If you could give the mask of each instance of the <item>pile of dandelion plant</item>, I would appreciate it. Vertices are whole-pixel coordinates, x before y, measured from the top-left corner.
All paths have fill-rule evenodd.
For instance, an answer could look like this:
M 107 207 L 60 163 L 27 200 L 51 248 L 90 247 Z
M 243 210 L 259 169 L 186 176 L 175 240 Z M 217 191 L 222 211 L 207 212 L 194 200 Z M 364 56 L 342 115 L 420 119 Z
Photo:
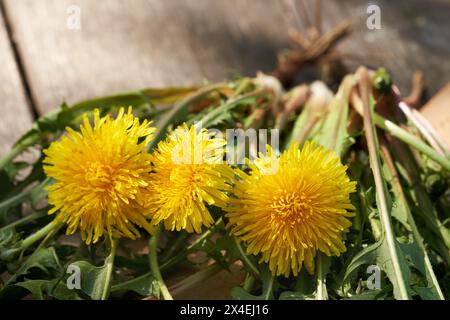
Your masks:
M 20 299 L 31 296 L 35 299 L 174 299 L 181 290 L 206 290 L 202 282 L 222 271 L 234 282 L 237 276 L 231 269 L 239 268 L 237 285 L 220 295 L 236 299 L 442 299 L 450 297 L 450 256 L 449 151 L 437 134 L 403 99 L 387 73 L 359 68 L 356 73 L 345 76 L 335 93 L 320 81 L 284 89 L 277 78 L 261 74 L 254 78 L 243 78 L 195 87 L 148 89 L 84 101 L 70 106 L 66 104 L 38 120 L 0 161 L 0 299 Z M 229 129 L 269 133 L 268 146 L 262 149 L 252 142 L 228 149 Z M 230 151 L 245 155 L 245 161 L 236 163 L 227 161 Z M 34 160 L 23 161 L 31 149 L 36 156 Z

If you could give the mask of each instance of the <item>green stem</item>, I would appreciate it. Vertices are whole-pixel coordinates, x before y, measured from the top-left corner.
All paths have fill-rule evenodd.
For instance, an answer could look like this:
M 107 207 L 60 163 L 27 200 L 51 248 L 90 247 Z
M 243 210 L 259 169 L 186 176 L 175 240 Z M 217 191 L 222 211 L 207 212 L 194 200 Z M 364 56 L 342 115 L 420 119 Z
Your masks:
M 190 245 L 188 246 L 186 250 L 189 251 L 195 250 L 203 241 L 210 237 L 215 230 L 219 227 L 223 220 L 223 218 L 221 217 L 219 217 L 214 224 Z
M 149 262 L 151 271 L 154 277 L 158 282 L 160 289 L 162 295 L 165 300 L 173 300 L 173 299 L 162 277 L 158 263 L 158 253 L 157 255 L 158 246 L 157 246 L 160 233 L 161 233 L 161 225 L 157 225 L 155 234 L 150 238 L 149 243 L 149 251 L 150 249 L 149 258 Z
M 62 225 L 61 223 L 55 223 L 56 226 L 48 230 L 44 231 L 43 230 L 47 228 L 51 223 L 45 227 L 38 231 L 38 233 L 42 231 L 42 233 L 39 237 L 34 240 L 34 243 L 43 237 L 45 237 L 38 246 L 33 252 L 26 260 L 30 261 L 35 254 L 42 248 L 46 245 L 47 241 L 57 232 Z M 8 280 L 5 285 L 7 286 L 12 283 L 16 281 L 17 277 L 21 274 L 23 269 L 26 265 L 26 263 L 22 263 L 23 256 L 24 250 L 27 248 L 22 245 L 20 248 L 14 249 L 12 253 L 15 258 L 15 254 L 20 252 L 20 256 L 17 258 L 16 262 L 20 262 L 21 266 L 17 272 L 10 278 Z M 58 264 L 60 267 L 59 261 Z
M 328 296 L 326 284 L 326 274 L 327 270 L 324 266 L 326 257 L 324 257 L 322 253 L 318 253 L 317 260 L 317 281 L 316 296 L 316 300 L 328 300 Z
M 160 260 L 164 262 L 168 260 L 186 241 L 187 237 L 188 239 L 189 234 L 185 232 L 186 233 L 181 233 L 178 237 L 171 245 L 161 256 Z
M 391 134 L 391 135 L 408 144 L 414 147 L 414 148 L 428 156 L 430 158 L 434 160 L 447 170 L 450 171 L 450 160 L 443 156 L 442 156 L 432 148 L 421 141 L 411 134 L 401 128 L 392 122 L 383 118 L 375 113 L 374 116 L 374 121 L 375 125 Z
M 366 68 L 361 68 L 358 72 L 360 76 L 359 81 L 359 85 L 362 99 L 364 128 L 366 138 L 369 151 L 369 158 L 375 184 L 380 216 L 382 222 L 384 234 L 386 238 L 388 249 L 399 290 L 399 297 L 404 300 L 408 300 L 409 296 L 403 272 L 400 263 L 397 250 L 398 248 L 394 232 L 393 233 L 387 201 L 387 188 L 382 176 L 378 145 L 373 119 L 373 112 L 370 106 L 370 91 L 371 85 Z
M 46 226 L 39 230 L 35 233 L 29 236 L 25 239 L 22 242 L 20 247 L 22 251 L 26 250 L 30 246 L 44 237 L 52 231 L 57 228 L 61 225 L 61 223 L 54 220 L 53 221 L 46 225 Z
M 450 171 L 450 160 L 440 154 L 432 148 L 414 136 L 392 122 L 373 112 L 372 113 L 372 121 L 376 126 L 409 145 L 413 147 L 435 161 L 448 171 Z M 363 105 L 361 103 L 361 101 L 355 100 L 353 105 L 359 114 L 364 115 Z
M 269 300 L 271 296 L 273 290 L 273 286 L 275 278 L 276 277 L 271 274 L 270 273 L 269 280 L 268 284 L 263 293 L 262 296 L 264 300 Z
M 245 281 L 243 287 L 244 290 L 248 292 L 251 292 L 255 283 L 255 279 L 251 274 L 247 273 Z
M 152 275 L 152 272 L 150 271 L 139 276 L 123 282 L 118 284 L 113 285 L 111 289 L 111 292 L 114 292 L 122 290 L 123 288 L 127 288 L 135 283 L 138 283 L 144 279 Z
M 1 170 L 8 164 L 12 161 L 27 148 L 28 148 L 28 145 L 22 144 L 16 144 L 11 150 L 10 152 L 0 159 L 0 170 Z
M 212 235 L 212 234 L 222 222 L 222 217 L 221 217 L 216 220 L 213 226 L 212 226 L 198 238 L 191 244 L 184 249 L 178 254 L 170 259 L 166 261 L 161 265 L 161 269 L 167 269 L 169 268 L 183 259 L 188 253 L 193 251 L 197 249 L 202 243 L 205 240 Z
M 237 107 L 242 103 L 251 98 L 261 97 L 266 96 L 269 92 L 265 88 L 260 88 L 250 92 L 242 95 L 235 98 L 231 98 L 226 101 L 219 106 L 200 118 L 199 122 L 206 128 L 210 127 L 217 117 L 221 116 L 225 113 L 230 113 L 233 109 Z M 199 120 L 194 118 L 186 122 L 189 125 Z
M 254 264 L 248 257 L 244 251 L 244 250 L 238 240 L 234 237 L 235 243 L 238 250 L 240 254 L 243 261 L 248 268 L 254 277 L 259 278 L 260 278 L 260 273 L 258 269 Z
M 41 217 L 45 216 L 46 211 L 39 211 L 28 215 L 5 226 L 1 228 L 0 227 L 0 231 L 11 228 L 16 227 L 23 224 L 34 220 Z
M 47 178 L 40 183 L 40 184 L 33 188 L 31 188 L 12 197 L 0 203 L 0 211 L 1 211 L 17 204 L 19 204 L 24 200 L 28 198 L 33 192 L 37 192 L 40 190 L 44 189 L 47 184 L 48 184 L 50 180 L 51 179 Z
M 183 259 L 184 259 L 187 254 L 192 251 L 197 249 L 200 244 L 213 233 L 222 222 L 222 217 L 220 217 L 213 226 L 200 236 L 197 240 L 187 247 L 183 249 L 180 253 L 175 256 L 161 264 L 159 269 L 161 272 L 168 269 Z M 127 287 L 129 285 L 139 281 L 153 274 L 151 271 L 141 275 L 138 277 L 113 286 L 113 291 L 119 290 L 123 287 Z
M 101 300 L 107 300 L 110 294 L 112 279 L 113 275 L 114 263 L 116 253 L 118 244 L 118 239 L 111 239 L 111 247 L 109 256 L 107 257 L 105 261 L 106 269 L 106 276 L 104 286 L 101 297 Z
M 245 91 L 252 83 L 253 85 L 253 83 L 252 79 L 248 78 L 244 78 L 239 84 L 236 89 L 231 98 L 235 98 Z

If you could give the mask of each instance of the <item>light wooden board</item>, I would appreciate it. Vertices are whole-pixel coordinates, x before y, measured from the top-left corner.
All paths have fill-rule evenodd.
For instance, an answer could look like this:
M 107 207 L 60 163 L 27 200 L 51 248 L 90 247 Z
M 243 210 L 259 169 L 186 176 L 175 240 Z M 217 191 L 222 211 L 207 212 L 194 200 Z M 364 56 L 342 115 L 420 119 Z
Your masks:
M 421 111 L 424 116 L 431 124 L 435 128 L 442 139 L 445 143 L 448 150 L 450 150 L 450 102 L 450 82 L 442 89 L 423 107 Z
M 0 14 L 0 109 L 1 113 L 0 120 L 0 157 L 6 154 L 12 145 L 25 131 L 31 127 L 32 119 L 31 112 L 28 107 L 26 98 L 24 93 L 24 89 L 20 78 L 17 66 L 6 30 L 4 20 Z
M 113 0 L 103 1 L 81 0 L 6 0 L 5 5 L 7 13 L 13 23 L 14 32 L 18 40 L 18 48 L 23 58 L 31 90 L 39 112 L 44 113 L 56 107 L 65 99 L 70 103 L 95 96 L 148 86 L 184 85 L 198 83 L 207 78 L 216 82 L 235 73 L 254 75 L 258 69 L 270 70 L 275 64 L 277 51 L 287 44 L 286 26 L 283 21 L 282 10 L 276 1 L 259 1 L 243 0 L 223 1 L 193 0 L 186 1 L 174 0 L 165 1 L 153 0 Z M 66 21 L 69 16 L 66 12 L 69 5 L 78 5 L 81 10 L 81 30 L 72 30 L 66 27 Z
M 323 0 L 323 9 L 324 23 L 327 27 L 331 27 L 346 17 L 351 17 L 353 24 L 351 36 L 344 39 L 337 47 L 338 51 L 343 54 L 368 56 L 364 59 L 350 59 L 345 62 L 345 66 L 350 70 L 355 70 L 361 63 L 374 68 L 384 66 L 392 73 L 395 82 L 400 88 L 404 95 L 408 95 L 410 87 L 410 81 L 414 71 L 419 70 L 424 71 L 429 98 L 433 95 L 450 80 L 450 22 L 449 18 L 450 0 L 416 0 L 398 1 L 386 0 L 368 1 L 354 0 L 338 1 Z M 376 4 L 380 9 L 381 30 L 369 30 L 366 23 L 369 16 L 367 10 L 368 4 Z

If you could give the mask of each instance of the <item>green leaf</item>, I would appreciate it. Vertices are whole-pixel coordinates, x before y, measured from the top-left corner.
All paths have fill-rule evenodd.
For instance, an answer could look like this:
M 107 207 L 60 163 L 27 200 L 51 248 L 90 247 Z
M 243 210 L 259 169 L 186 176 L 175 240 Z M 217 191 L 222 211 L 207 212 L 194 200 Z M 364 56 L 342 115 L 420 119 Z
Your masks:
M 71 264 L 79 267 L 81 272 L 81 290 L 90 297 L 94 300 L 101 300 L 102 296 L 105 289 L 105 283 L 107 279 L 107 266 L 106 264 L 100 267 L 93 266 L 93 265 L 86 261 L 78 261 Z
M 10 208 L 18 205 L 30 198 L 32 199 L 32 202 L 37 202 L 44 198 L 47 194 L 45 188 L 50 180 L 47 178 L 38 185 L 26 191 L 17 194 L 1 202 L 0 203 L 0 212 L 6 212 Z
M 40 300 L 44 300 L 45 294 L 44 292 L 47 290 L 49 281 L 47 280 L 31 280 L 23 282 L 17 283 L 14 285 L 22 287 L 26 289 L 31 292 L 34 298 Z
M 232 289 L 231 294 L 232 298 L 238 300 L 271 300 L 275 298 L 273 294 L 275 282 L 275 277 L 271 273 L 267 267 L 264 267 L 261 273 L 262 287 L 262 291 L 261 295 L 253 295 L 245 290 L 241 287 L 236 287 Z
M 5 170 L 0 170 L 0 200 L 3 200 L 7 194 L 9 194 L 13 188 L 14 187 L 13 180 L 10 175 L 12 175 Z
M 121 283 L 113 285 L 111 289 L 112 292 L 120 291 L 125 290 L 130 290 L 144 296 L 148 296 L 152 295 L 155 296 L 159 296 L 160 289 L 158 283 L 150 272 L 145 274 L 128 281 Z
M 48 275 L 52 275 L 52 272 L 56 271 L 56 275 L 62 274 L 62 267 L 57 256 L 54 247 L 49 248 L 40 248 L 35 250 L 33 254 L 29 256 L 16 273 L 16 276 L 25 275 L 33 268 L 37 268 L 43 271 Z
M 4 250 L 8 249 L 9 248 L 16 247 L 16 245 L 20 240 L 20 236 L 15 232 L 14 228 L 4 228 L 0 229 L 0 257 L 4 256 L 3 255 Z
M 216 108 L 211 109 L 211 110 L 200 117 L 196 117 L 189 121 L 189 124 L 191 124 L 195 121 L 201 121 L 203 128 L 209 128 L 215 126 L 222 123 L 226 121 L 231 122 L 232 118 L 230 117 L 230 113 L 233 109 L 243 105 L 252 105 L 256 103 L 255 97 L 251 96 L 244 96 L 239 98 L 225 102 Z
M 350 300 L 376 300 L 381 299 L 382 294 L 385 293 L 385 290 L 381 289 L 375 289 L 371 290 L 368 290 L 364 291 L 361 293 L 356 295 L 352 295 L 349 299 Z
M 81 290 L 90 297 L 95 300 L 103 300 L 108 298 L 111 287 L 112 277 L 113 279 L 114 261 L 118 243 L 118 239 L 111 239 L 110 248 L 110 253 L 106 258 L 103 266 L 97 267 L 86 261 L 79 261 L 71 263 L 71 266 L 75 266 L 79 267 L 81 275 Z
M 215 246 L 217 251 L 220 252 L 223 250 L 225 251 L 225 257 L 226 257 L 228 261 L 233 261 L 240 258 L 240 254 L 239 250 L 236 245 L 236 243 L 233 237 L 228 234 L 226 234 L 216 240 Z
M 279 300 L 315 300 L 316 298 L 314 294 L 304 294 L 299 292 L 285 291 L 281 293 L 279 297 Z
M 350 92 L 355 83 L 355 78 L 353 75 L 349 75 L 344 78 L 338 91 L 331 102 L 328 108 L 329 110 L 318 133 L 314 136 L 314 140 L 320 144 L 335 151 L 338 155 L 342 156 L 351 144 L 351 140 L 346 129 L 349 111 L 348 101 Z
M 427 258 L 417 243 L 410 243 L 406 244 L 400 244 L 400 247 L 410 267 L 413 267 L 420 272 L 420 274 L 426 278 L 427 287 L 423 287 L 418 285 L 413 285 L 412 288 L 415 292 L 417 292 L 422 299 L 429 300 L 437 300 L 441 299 L 440 293 L 438 288 L 434 285 L 434 275 L 431 275 L 432 269 L 427 267 Z
M 4 229 L 0 229 L 0 261 L 11 261 L 16 255 L 20 249 L 20 235 L 15 232 L 14 228 L 6 228 Z
M 364 129 L 368 147 L 370 160 L 370 165 L 374 179 L 377 199 L 377 204 L 383 228 L 383 235 L 377 257 L 377 263 L 379 267 L 385 270 L 394 287 L 394 296 L 398 299 L 410 299 L 409 285 L 408 281 L 409 277 L 409 270 L 404 263 L 404 258 L 399 248 L 394 231 L 392 227 L 391 214 L 392 201 L 387 190 L 387 184 L 385 179 L 382 174 L 380 155 L 380 147 L 376 133 L 376 130 L 373 121 L 375 102 L 370 93 L 370 83 L 368 79 L 368 73 L 366 69 L 362 67 L 359 72 L 360 84 L 359 88 L 361 93 L 362 99 L 364 122 Z
M 35 299 L 44 300 L 47 296 L 55 298 L 59 300 L 82 300 L 78 295 L 76 290 L 72 290 L 67 288 L 66 284 L 58 279 L 51 280 L 30 280 L 14 284 L 17 286 L 22 287 L 30 291 Z
M 417 244 L 413 243 L 403 244 L 397 242 L 398 255 L 409 293 L 412 295 L 415 291 L 424 299 L 439 299 L 439 293 L 433 285 L 432 279 L 425 265 L 425 257 Z M 398 286 L 390 257 L 389 250 L 385 238 L 383 238 L 379 241 L 364 249 L 357 255 L 353 259 L 347 267 L 342 284 L 345 285 L 349 283 L 352 276 L 356 274 L 361 266 L 373 264 L 377 265 L 381 270 L 385 271 L 388 278 L 393 285 L 395 298 L 399 297 Z M 422 275 L 426 276 L 429 287 L 421 287 L 411 283 L 411 267 L 417 269 Z

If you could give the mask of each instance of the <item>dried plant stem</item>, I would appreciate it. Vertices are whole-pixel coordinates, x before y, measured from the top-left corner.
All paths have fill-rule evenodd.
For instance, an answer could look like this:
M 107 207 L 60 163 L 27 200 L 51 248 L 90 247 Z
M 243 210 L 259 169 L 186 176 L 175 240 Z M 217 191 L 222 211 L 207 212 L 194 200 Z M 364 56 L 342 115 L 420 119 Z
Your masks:
M 322 31 L 322 1 L 320 0 L 316 0 L 315 3 L 315 27 L 320 34 Z
M 310 43 L 306 44 L 301 40 L 302 47 L 303 46 L 307 45 L 307 48 L 303 50 L 293 50 L 289 51 L 280 57 L 278 67 L 271 74 L 276 77 L 284 84 L 289 84 L 295 76 L 301 66 L 316 59 L 328 51 L 333 44 L 350 30 L 350 22 L 344 21 L 326 34 L 322 35 Z M 304 39 L 300 36 L 294 36 L 293 39 Z
M 406 103 L 414 107 L 418 107 L 417 106 L 420 102 L 423 93 L 424 87 L 425 78 L 423 72 L 419 71 L 416 71 L 413 75 L 413 77 L 411 83 L 411 91 L 409 95 L 409 96 L 404 99 Z
M 399 290 L 399 297 L 404 300 L 408 300 L 409 296 L 404 276 L 398 256 L 398 248 L 394 232 L 392 228 L 387 201 L 387 189 L 384 181 L 382 177 L 381 166 L 377 144 L 374 123 L 372 119 L 372 111 L 370 106 L 371 88 L 370 80 L 366 69 L 362 67 L 358 71 L 359 87 L 362 99 L 363 111 L 364 129 L 368 147 L 369 153 L 370 164 L 373 174 L 378 202 L 378 207 L 383 227 L 383 231 L 387 242 L 388 249 Z

